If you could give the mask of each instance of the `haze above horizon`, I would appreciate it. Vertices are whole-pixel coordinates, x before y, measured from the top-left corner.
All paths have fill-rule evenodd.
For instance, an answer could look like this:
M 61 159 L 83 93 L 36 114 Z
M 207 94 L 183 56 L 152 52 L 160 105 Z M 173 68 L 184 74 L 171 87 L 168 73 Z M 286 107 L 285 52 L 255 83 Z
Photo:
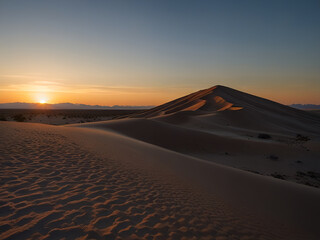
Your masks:
M 305 104 L 309 103 L 320 104 L 320 1 L 184 1 L 104 1 L 100 0 L 90 1 L 7 0 L 0 2 L 0 103 L 11 102 L 32 102 L 53 103 L 64 102 L 105 105 L 158 105 L 198 90 L 220 84 L 286 104 L 298 103 Z

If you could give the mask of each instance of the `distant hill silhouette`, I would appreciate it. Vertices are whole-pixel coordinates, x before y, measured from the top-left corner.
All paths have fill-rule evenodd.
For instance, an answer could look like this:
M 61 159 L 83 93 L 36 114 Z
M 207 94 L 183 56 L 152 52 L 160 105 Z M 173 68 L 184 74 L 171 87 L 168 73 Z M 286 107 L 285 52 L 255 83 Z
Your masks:
M 320 110 L 320 105 L 312 104 L 294 104 L 290 105 L 291 107 L 300 109 L 305 110 Z
M 17 102 L 13 103 L 1 103 L 0 105 L 0 109 L 107 109 L 149 109 L 153 107 L 154 106 L 124 106 L 118 105 L 110 106 L 92 105 L 80 104 L 66 103 L 50 104 L 30 103 Z

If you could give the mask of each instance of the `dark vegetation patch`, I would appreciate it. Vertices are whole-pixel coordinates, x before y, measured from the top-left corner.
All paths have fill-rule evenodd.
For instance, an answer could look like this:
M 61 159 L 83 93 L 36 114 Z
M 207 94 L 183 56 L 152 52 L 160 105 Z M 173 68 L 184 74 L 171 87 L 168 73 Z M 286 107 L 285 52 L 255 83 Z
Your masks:
M 301 171 L 297 171 L 296 174 L 297 177 L 301 177 L 304 178 L 308 177 L 314 179 L 320 180 L 320 173 L 312 171 L 303 172 Z
M 297 133 L 295 140 L 298 141 L 307 141 L 311 140 L 310 137 L 304 135 L 298 134 Z
M 270 173 L 272 174 L 267 174 L 261 173 L 257 171 L 249 169 L 245 169 L 246 171 L 257 174 L 270 176 L 279 179 L 294 182 L 296 183 L 305 185 L 317 188 L 320 188 L 320 172 L 310 171 L 298 171 L 294 174 L 296 175 L 286 175 L 282 173 L 278 172 Z
M 306 151 L 310 151 L 310 149 L 306 146 L 305 142 L 306 143 L 312 139 L 309 136 L 300 134 L 296 134 L 296 135 L 290 142 L 290 144 L 294 144 L 293 145 L 305 150 Z
M 22 122 L 27 121 L 31 121 L 35 117 L 39 115 L 44 115 L 49 119 L 55 117 L 63 119 L 67 119 L 78 118 L 86 119 L 86 121 L 95 121 L 100 119 L 98 118 L 107 118 L 112 119 L 126 116 L 131 114 L 138 113 L 145 110 L 106 110 L 84 109 L 25 109 L 0 109 L 0 121 L 7 121 L 11 120 Z
M 286 180 L 287 176 L 283 174 L 280 174 L 276 172 L 271 174 L 272 177 L 284 180 Z
M 127 115 L 144 111 L 145 110 L 98 110 L 90 109 L 86 110 L 80 109 L 0 109 L 0 115 L 6 117 L 12 117 L 19 114 L 23 115 L 27 115 L 31 117 L 37 115 L 42 114 L 47 116 L 48 117 L 53 117 L 64 116 L 67 118 L 90 118 L 105 117 L 120 116 Z
M 320 184 L 320 174 L 319 172 L 309 171 L 304 172 L 300 171 L 297 171 L 295 177 L 295 178 L 297 181 L 298 182 L 306 185 L 315 187 L 319 188 Z
M 258 138 L 263 139 L 271 139 L 271 136 L 269 134 L 261 133 L 258 135 Z
M 267 157 L 267 158 L 275 161 L 279 159 L 279 157 L 275 155 L 272 154 Z
M 316 179 L 319 179 L 320 181 L 320 173 L 319 173 L 312 171 L 308 171 L 307 173 L 309 177 Z
M 26 118 L 23 114 L 17 114 L 13 116 L 13 119 L 18 122 L 23 122 L 27 119 Z

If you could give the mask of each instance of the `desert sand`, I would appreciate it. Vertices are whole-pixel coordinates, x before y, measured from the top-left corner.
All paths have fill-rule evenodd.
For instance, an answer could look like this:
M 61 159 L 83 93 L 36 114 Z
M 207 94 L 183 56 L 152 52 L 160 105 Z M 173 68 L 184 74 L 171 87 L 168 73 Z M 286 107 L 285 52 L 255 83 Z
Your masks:
M 144 112 L 109 121 L 59 126 L 31 123 L 0 122 L 0 174 L 1 178 L 0 193 L 0 239 L 319 239 L 320 193 L 319 187 L 320 155 L 320 121 L 319 116 L 295 109 L 264 99 L 221 86 L 216 86 L 184 97 Z

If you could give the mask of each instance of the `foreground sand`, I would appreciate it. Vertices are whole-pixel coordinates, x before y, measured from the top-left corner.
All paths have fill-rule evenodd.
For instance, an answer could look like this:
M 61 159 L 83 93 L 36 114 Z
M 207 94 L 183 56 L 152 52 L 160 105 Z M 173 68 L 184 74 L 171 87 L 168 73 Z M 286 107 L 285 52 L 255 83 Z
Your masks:
M 206 162 L 107 131 L 88 129 L 59 127 L 37 124 L 0 122 L 0 174 L 1 178 L 0 193 L 0 239 L 228 239 L 318 239 L 320 232 L 318 224 L 320 193 L 318 189 L 266 177 Z

